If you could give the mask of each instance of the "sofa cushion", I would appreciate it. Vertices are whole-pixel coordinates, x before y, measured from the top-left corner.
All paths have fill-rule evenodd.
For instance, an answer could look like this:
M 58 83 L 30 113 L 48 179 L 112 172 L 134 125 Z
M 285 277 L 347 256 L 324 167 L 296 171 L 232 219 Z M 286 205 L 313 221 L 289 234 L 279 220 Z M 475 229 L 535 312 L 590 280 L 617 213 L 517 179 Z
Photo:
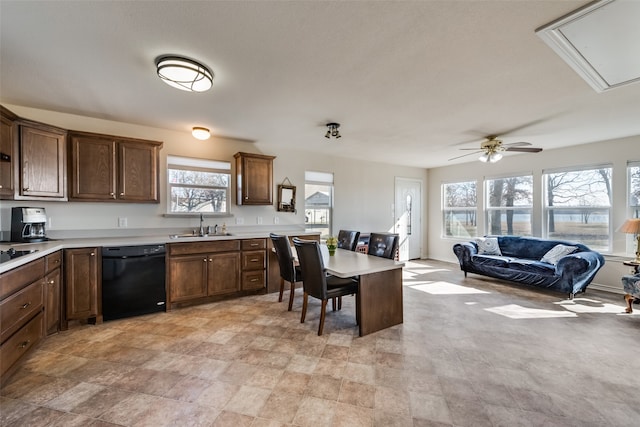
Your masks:
M 508 268 L 519 271 L 524 272 L 545 275 L 555 275 L 555 268 L 553 265 L 534 260 L 520 259 L 512 259 L 508 264 Z
M 500 267 L 506 268 L 509 262 L 513 260 L 513 258 L 506 257 L 495 255 L 474 255 L 472 258 L 473 263 L 479 266 Z
M 553 264 L 551 265 L 556 265 L 561 258 L 576 251 L 578 248 L 575 246 L 571 246 L 560 244 L 558 244 L 551 249 L 542 257 L 540 261 L 546 263 Z
M 475 241 L 478 247 L 478 253 L 482 255 L 502 255 L 498 242 L 498 239 L 494 237 L 480 237 L 475 239 Z

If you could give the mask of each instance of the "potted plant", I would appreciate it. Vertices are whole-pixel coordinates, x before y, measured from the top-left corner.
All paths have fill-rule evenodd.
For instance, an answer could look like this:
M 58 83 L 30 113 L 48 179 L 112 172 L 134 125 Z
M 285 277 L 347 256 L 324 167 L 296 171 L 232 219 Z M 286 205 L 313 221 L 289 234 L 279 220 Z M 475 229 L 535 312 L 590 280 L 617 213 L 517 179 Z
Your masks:
M 326 243 L 328 251 L 330 256 L 333 256 L 337 247 L 338 242 L 336 237 L 331 236 L 326 239 Z

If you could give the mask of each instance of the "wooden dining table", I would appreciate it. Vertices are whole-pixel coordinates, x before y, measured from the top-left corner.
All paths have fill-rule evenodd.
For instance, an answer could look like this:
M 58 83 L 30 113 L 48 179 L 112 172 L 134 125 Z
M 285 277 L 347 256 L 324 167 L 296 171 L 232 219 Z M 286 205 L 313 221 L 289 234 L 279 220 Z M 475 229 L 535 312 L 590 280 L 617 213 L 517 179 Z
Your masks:
M 360 314 L 359 335 L 364 336 L 398 324 L 403 323 L 403 308 L 402 271 L 404 263 L 389 259 L 342 249 L 337 249 L 334 256 L 330 256 L 326 245 L 320 245 L 324 263 L 327 273 L 343 278 L 359 276 L 359 287 L 357 296 L 360 304 Z M 295 247 L 292 247 L 292 254 L 296 257 Z

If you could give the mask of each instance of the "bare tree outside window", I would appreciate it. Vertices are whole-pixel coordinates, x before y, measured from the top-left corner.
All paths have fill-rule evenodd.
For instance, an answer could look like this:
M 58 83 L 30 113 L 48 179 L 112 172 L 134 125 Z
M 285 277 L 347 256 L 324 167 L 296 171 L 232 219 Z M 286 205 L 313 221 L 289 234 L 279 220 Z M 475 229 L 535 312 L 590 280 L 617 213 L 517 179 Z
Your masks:
M 610 212 L 612 204 L 611 167 L 600 167 L 592 169 L 556 172 L 545 174 L 546 192 L 546 229 L 547 237 L 581 242 L 597 250 L 608 251 L 610 247 Z
M 489 226 L 490 234 L 497 235 L 531 235 L 533 192 L 533 177 L 529 175 L 488 180 L 486 181 L 488 198 L 487 207 L 487 215 Z
M 474 180 L 469 182 L 449 183 L 443 185 L 443 237 L 471 237 L 477 235 L 477 184 Z

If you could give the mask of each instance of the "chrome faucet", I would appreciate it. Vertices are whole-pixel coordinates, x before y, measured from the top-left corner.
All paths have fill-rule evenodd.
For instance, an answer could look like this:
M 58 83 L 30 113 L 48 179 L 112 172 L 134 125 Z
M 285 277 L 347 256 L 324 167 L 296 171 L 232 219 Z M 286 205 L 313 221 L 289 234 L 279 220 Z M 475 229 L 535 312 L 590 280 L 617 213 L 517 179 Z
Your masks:
M 204 236 L 205 232 L 204 234 L 203 218 L 203 214 L 201 213 L 200 213 L 200 221 L 199 234 L 200 236 Z

